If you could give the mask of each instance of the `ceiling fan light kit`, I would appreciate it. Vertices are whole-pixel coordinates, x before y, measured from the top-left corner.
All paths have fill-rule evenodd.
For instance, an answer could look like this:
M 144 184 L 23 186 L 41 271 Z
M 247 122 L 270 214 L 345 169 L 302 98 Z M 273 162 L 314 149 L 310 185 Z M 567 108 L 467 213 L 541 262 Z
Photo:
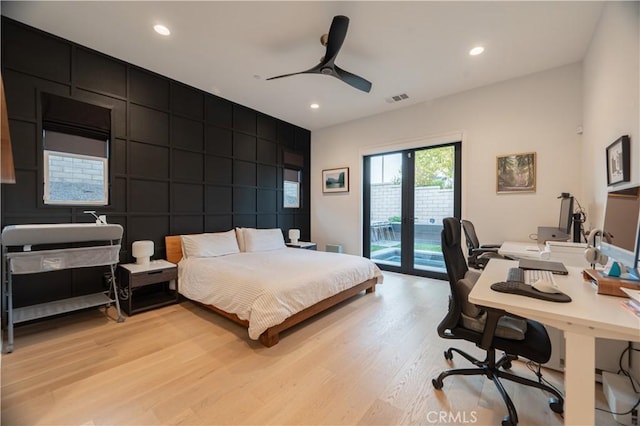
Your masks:
M 339 52 L 346 37 L 349 22 L 349 18 L 345 16 L 339 15 L 334 17 L 328 34 L 322 35 L 320 40 L 322 44 L 326 46 L 326 52 L 319 64 L 310 69 L 304 71 L 276 76 L 266 79 L 271 80 L 301 74 L 319 74 L 332 76 L 359 90 L 366 92 L 370 92 L 372 85 L 369 81 L 359 76 L 342 69 L 335 64 L 335 60 Z

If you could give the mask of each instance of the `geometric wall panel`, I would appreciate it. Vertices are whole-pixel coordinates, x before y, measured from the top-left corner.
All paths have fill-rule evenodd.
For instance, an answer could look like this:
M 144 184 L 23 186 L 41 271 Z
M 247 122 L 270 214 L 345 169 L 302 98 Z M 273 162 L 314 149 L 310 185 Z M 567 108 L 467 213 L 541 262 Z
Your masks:
M 65 83 L 69 83 L 71 71 L 70 67 L 71 47 L 68 43 L 49 37 L 43 33 L 31 31 L 25 27 L 10 21 L 5 21 L 2 25 L 2 41 L 3 65 L 18 71 L 54 81 Z
M 76 65 L 77 75 L 73 75 L 77 80 L 77 85 L 83 88 L 121 97 L 126 95 L 126 66 L 123 62 L 116 61 L 104 55 L 84 49 L 76 49 Z
M 231 213 L 233 209 L 232 204 L 232 187 L 216 186 L 207 186 L 206 193 L 206 213 Z
M 234 227 L 248 227 L 253 228 L 257 227 L 257 220 L 256 215 L 252 214 L 253 215 L 245 214 L 235 214 L 233 217 Z
M 202 182 L 204 178 L 203 173 L 203 159 L 204 155 L 185 151 L 174 150 L 172 152 L 172 167 L 173 171 L 171 175 L 173 179 L 197 181 Z
M 233 209 L 235 213 L 247 213 L 256 211 L 256 189 L 251 188 L 239 187 L 235 187 L 233 190 Z
M 205 159 L 206 165 L 206 174 L 205 179 L 208 183 L 225 184 L 233 184 L 233 167 L 231 159 L 211 156 L 207 155 Z
M 204 209 L 203 206 L 204 202 L 203 189 L 203 185 L 177 183 L 173 183 L 172 186 L 172 212 L 179 213 L 189 212 L 194 213 L 202 213 Z
M 257 158 L 258 162 L 264 163 L 275 164 L 277 163 L 277 146 L 275 143 L 268 141 L 264 139 L 258 139 L 257 144 Z
M 257 218 L 257 227 L 260 228 L 273 228 L 278 227 L 277 222 L 277 215 L 273 214 L 269 215 L 258 215 Z
M 202 120 L 204 116 L 204 96 L 202 92 L 182 84 L 173 81 L 170 88 L 171 92 L 171 108 L 172 112 L 198 120 Z
M 256 161 L 256 137 L 237 132 L 236 131 L 233 143 L 234 153 L 233 151 L 234 158 L 252 161 Z
M 195 121 L 181 117 L 173 116 L 171 126 L 172 146 L 197 151 L 203 151 L 203 125 L 201 121 Z
M 301 240 L 310 239 L 309 190 L 310 132 L 294 125 L 77 44 L 50 35 L 2 16 L 1 64 L 7 101 L 7 110 L 12 131 L 17 184 L 3 186 L 1 224 L 90 222 L 91 218 L 82 212 L 95 207 L 79 206 L 44 206 L 42 199 L 42 155 L 41 93 L 60 95 L 110 109 L 111 125 L 109 166 L 111 190 L 109 206 L 95 209 L 106 214 L 110 223 L 120 223 L 125 227 L 120 261 L 125 263 L 133 261 L 129 248 L 135 240 L 149 239 L 155 242 L 155 258 L 164 258 L 164 236 L 174 234 L 226 231 L 235 227 L 281 227 L 285 233 L 294 225 L 301 230 Z M 84 290 L 83 279 L 99 287 L 98 273 L 88 270 L 78 274 L 66 272 L 47 274 L 23 280 L 17 291 L 20 302 L 48 301 L 63 295 L 80 295 Z M 301 208 L 282 209 L 283 150 L 302 156 L 304 164 L 301 170 Z
M 230 214 L 226 215 L 207 215 L 205 218 L 205 232 L 221 232 L 229 230 L 234 227 L 233 220 L 234 216 Z
M 130 160 L 129 167 L 129 173 L 136 176 L 152 178 L 169 178 L 169 149 L 164 147 L 157 146 L 135 142 L 130 142 L 128 151 Z
M 251 162 L 241 161 L 233 161 L 233 180 L 234 184 L 254 186 L 256 185 L 256 164 Z
M 233 152 L 233 134 L 231 130 L 213 126 L 207 126 L 206 133 L 206 150 L 207 154 L 211 154 L 223 156 L 231 156 Z
M 169 108 L 169 82 L 165 79 L 153 74 L 134 67 L 130 67 L 129 75 L 130 87 L 129 97 L 131 101 L 145 105 L 165 110 Z
M 161 182 L 148 180 L 130 179 L 130 186 L 131 190 L 130 199 L 130 211 L 135 212 L 147 212 L 151 213 L 155 212 L 162 213 L 169 211 L 169 184 L 165 182 Z
M 152 240 L 156 249 L 164 247 L 164 237 L 170 233 L 168 216 L 135 216 L 128 219 L 128 238 L 130 242 L 141 240 Z
M 136 141 L 145 142 L 158 145 L 169 145 L 169 116 L 165 113 L 139 105 L 131 104 L 129 110 L 129 115 L 130 137 Z
M 173 216 L 171 229 L 172 229 L 172 235 L 193 234 L 200 233 L 204 232 L 203 219 L 202 215 L 196 215 L 194 216 Z

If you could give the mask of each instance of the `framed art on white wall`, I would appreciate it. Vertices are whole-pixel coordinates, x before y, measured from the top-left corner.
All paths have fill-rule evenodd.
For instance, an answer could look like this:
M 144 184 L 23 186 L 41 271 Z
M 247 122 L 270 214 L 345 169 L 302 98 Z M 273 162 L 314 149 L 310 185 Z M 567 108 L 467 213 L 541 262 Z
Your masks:
M 349 167 L 343 167 L 345 168 L 327 169 L 322 171 L 323 193 L 345 192 L 349 191 Z
M 607 170 L 607 184 L 610 185 L 616 184 L 622 182 L 628 182 L 630 179 L 630 139 L 628 135 L 623 135 L 606 148 Z
M 536 192 L 536 152 L 530 152 L 528 153 L 512 154 L 497 157 L 496 172 L 497 170 L 496 181 L 496 193 Z

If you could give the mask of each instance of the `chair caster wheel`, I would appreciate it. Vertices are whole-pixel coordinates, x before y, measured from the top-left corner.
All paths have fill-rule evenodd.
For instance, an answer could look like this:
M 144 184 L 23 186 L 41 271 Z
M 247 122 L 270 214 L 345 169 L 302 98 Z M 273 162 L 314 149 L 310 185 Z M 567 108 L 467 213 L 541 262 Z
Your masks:
M 448 361 L 452 360 L 453 356 L 452 351 L 450 350 L 448 350 L 444 352 L 444 358 Z
M 502 368 L 505 370 L 508 370 L 512 368 L 512 364 L 511 361 L 508 361 L 502 364 Z
M 432 383 L 433 387 L 437 390 L 441 390 L 443 386 L 443 384 L 442 380 L 436 379 L 432 379 Z
M 507 417 L 504 417 L 501 423 L 502 426 L 516 426 L 517 424 L 518 423 L 514 423 L 509 416 L 505 416 Z
M 549 401 L 549 406 L 551 410 L 555 413 L 559 414 L 563 413 L 563 403 L 558 400 L 559 399 L 554 398 L 550 398 Z

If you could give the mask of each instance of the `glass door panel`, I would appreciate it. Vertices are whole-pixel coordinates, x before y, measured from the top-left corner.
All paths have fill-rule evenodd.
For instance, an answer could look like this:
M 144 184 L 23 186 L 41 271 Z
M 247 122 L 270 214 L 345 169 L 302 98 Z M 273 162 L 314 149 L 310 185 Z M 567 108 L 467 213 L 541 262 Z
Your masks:
M 369 224 L 370 256 L 376 263 L 401 267 L 402 235 L 402 153 L 392 153 L 370 157 L 369 177 L 370 187 L 370 220 Z
M 414 151 L 414 175 L 413 196 L 414 200 L 413 229 L 413 269 L 446 273 L 446 269 L 442 253 L 440 237 L 443 218 L 454 216 L 454 202 L 455 202 L 453 181 L 455 169 L 455 146 L 450 145 L 441 147 L 422 149 Z

